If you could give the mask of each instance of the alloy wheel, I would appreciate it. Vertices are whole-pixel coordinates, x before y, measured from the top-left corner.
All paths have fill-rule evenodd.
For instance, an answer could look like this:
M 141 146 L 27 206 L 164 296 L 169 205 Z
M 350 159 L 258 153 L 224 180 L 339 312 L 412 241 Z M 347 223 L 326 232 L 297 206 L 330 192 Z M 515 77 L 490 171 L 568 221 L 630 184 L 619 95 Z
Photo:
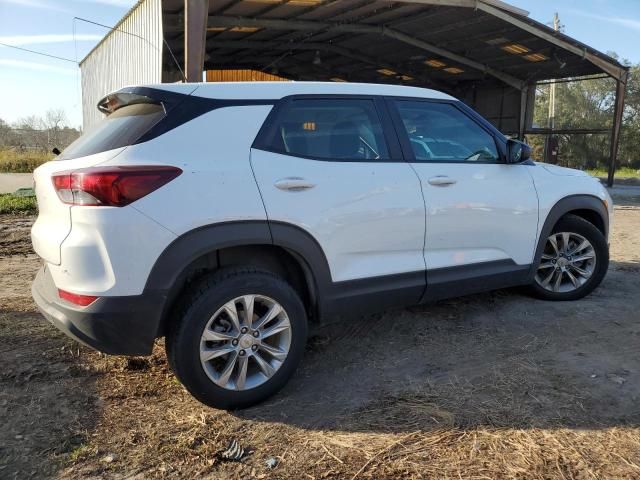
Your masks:
M 203 331 L 200 344 L 200 360 L 205 373 L 217 385 L 225 389 L 240 391 L 252 389 L 268 381 L 279 369 L 287 357 L 291 344 L 291 324 L 285 309 L 274 299 L 262 295 L 250 294 L 234 298 L 217 310 L 209 320 Z
M 574 291 L 584 285 L 594 273 L 597 259 L 594 247 L 585 237 L 576 233 L 566 232 L 558 232 L 550 235 L 547 239 L 540 263 L 536 273 L 535 280 L 541 287 L 549 291 L 562 293 Z

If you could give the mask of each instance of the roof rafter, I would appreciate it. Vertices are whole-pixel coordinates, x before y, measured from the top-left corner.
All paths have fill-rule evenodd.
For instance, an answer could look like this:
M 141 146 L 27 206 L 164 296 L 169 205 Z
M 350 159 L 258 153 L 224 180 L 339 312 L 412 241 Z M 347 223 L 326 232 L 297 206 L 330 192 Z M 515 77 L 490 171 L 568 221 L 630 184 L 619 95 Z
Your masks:
M 448 6 L 464 7 L 473 8 L 477 8 L 478 4 L 481 3 L 492 5 L 503 10 L 507 10 L 520 15 L 527 16 L 530 12 L 519 8 L 500 0 L 388 0 L 391 1 L 398 1 L 402 3 L 410 3 L 427 5 Z
M 564 40 L 560 35 L 555 32 L 552 33 L 545 30 L 544 25 L 538 26 L 532 24 L 533 20 L 526 21 L 515 17 L 504 11 L 481 1 L 477 3 L 477 8 L 534 35 L 585 59 L 592 63 L 619 81 L 626 82 L 627 70 L 614 65 L 607 61 L 588 51 L 588 47 L 581 48 L 571 43 Z
M 366 34 L 376 34 L 388 37 L 413 46 L 419 49 L 427 51 L 492 76 L 513 87 L 520 90 L 524 87 L 525 83 L 522 79 L 517 78 L 468 58 L 437 46 L 389 27 L 352 23 L 337 23 L 313 21 L 270 19 L 224 16 L 209 16 L 208 27 L 225 27 L 242 26 L 283 30 L 313 31 L 322 30 Z
M 431 83 L 432 85 L 442 89 L 448 89 L 452 86 L 443 84 L 431 78 L 427 75 L 417 73 L 412 69 L 407 68 L 397 64 L 391 63 L 338 46 L 327 43 L 315 42 L 282 43 L 269 41 L 255 41 L 241 40 L 237 41 L 229 40 L 225 41 L 217 40 L 212 40 L 207 43 L 207 47 L 211 46 L 217 48 L 232 48 L 256 50 L 299 50 L 322 51 L 329 52 L 380 68 L 386 68 L 397 72 L 398 76 L 407 75 L 417 79 Z

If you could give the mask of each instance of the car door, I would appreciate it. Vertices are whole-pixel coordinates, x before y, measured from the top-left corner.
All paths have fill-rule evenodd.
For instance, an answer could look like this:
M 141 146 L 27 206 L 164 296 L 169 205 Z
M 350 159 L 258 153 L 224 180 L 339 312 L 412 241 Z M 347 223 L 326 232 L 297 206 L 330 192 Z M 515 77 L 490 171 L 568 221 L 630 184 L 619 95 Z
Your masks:
M 491 129 L 456 102 L 404 99 L 387 99 L 405 152 L 421 180 L 426 206 L 427 226 L 425 238 L 425 258 L 428 284 L 439 280 L 437 273 L 445 273 L 450 280 L 458 270 L 462 278 L 511 269 L 525 271 L 524 266 L 531 264 L 535 245 L 538 217 L 538 199 L 527 164 L 505 164 L 502 148 Z
M 424 267 L 423 246 L 425 229 L 424 206 L 419 180 L 410 165 L 403 161 L 398 141 L 389 119 L 384 116 L 384 100 L 358 96 L 296 96 L 282 100 L 270 114 L 251 151 L 251 162 L 270 222 L 284 222 L 308 232 L 321 246 L 329 265 L 332 282 L 356 281 L 378 277 L 383 282 L 391 276 L 410 274 L 424 287 Z

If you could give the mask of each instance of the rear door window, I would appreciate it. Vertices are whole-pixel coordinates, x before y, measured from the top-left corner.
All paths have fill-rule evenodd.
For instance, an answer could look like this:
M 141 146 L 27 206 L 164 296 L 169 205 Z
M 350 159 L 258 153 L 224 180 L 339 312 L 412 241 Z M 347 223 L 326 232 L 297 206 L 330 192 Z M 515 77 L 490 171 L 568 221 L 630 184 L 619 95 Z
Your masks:
M 86 132 L 64 150 L 57 160 L 65 160 L 94 154 L 113 149 L 131 145 L 156 124 L 165 117 L 166 113 L 162 104 L 152 103 L 138 103 L 121 107 L 109 115 L 91 129 Z
M 389 160 L 389 154 L 382 127 L 374 102 L 367 99 L 297 99 L 289 102 L 279 114 L 273 135 L 269 142 L 268 148 L 276 152 L 314 159 L 345 161 Z

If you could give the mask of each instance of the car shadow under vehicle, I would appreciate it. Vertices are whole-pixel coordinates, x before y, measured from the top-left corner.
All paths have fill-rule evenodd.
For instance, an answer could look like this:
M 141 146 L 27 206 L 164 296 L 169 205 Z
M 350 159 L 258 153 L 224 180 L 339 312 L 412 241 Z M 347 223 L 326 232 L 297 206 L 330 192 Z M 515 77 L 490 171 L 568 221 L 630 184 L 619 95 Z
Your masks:
M 524 296 L 518 289 L 504 290 L 348 320 L 317 328 L 311 337 L 306 357 L 298 373 L 279 395 L 259 406 L 235 413 L 239 418 L 286 423 L 306 428 L 363 431 L 408 431 L 449 426 L 465 427 L 487 425 L 520 428 L 558 426 L 574 428 L 596 428 L 640 423 L 640 325 L 637 320 L 640 307 L 640 263 L 612 261 L 610 271 L 602 286 L 585 299 L 574 302 L 545 302 Z

